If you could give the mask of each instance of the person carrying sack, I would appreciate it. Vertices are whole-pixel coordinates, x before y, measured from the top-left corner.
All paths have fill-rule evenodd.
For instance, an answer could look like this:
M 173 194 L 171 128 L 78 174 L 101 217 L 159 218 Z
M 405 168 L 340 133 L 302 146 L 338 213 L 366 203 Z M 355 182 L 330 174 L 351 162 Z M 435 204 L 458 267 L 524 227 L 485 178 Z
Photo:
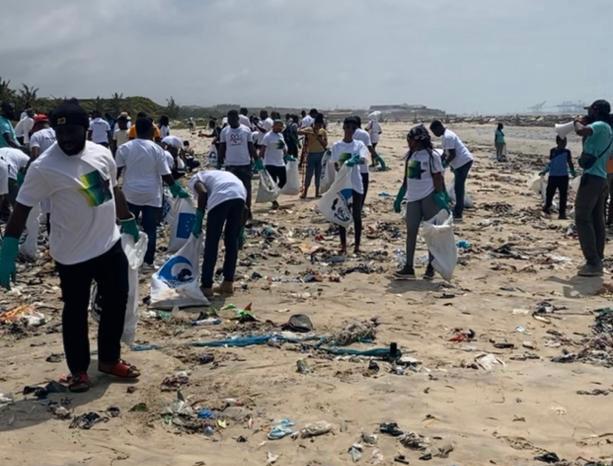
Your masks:
M 581 248 L 586 261 L 585 265 L 579 270 L 578 275 L 587 277 L 602 276 L 606 232 L 604 210 L 608 188 L 606 165 L 610 154 L 613 141 L 613 132 L 611 128 L 611 108 L 609 102 L 605 100 L 597 100 L 589 106 L 587 116 L 575 120 L 575 129 L 577 134 L 583 137 L 583 150 L 578 162 L 580 166 L 584 170 L 575 201 L 575 216 L 577 231 Z

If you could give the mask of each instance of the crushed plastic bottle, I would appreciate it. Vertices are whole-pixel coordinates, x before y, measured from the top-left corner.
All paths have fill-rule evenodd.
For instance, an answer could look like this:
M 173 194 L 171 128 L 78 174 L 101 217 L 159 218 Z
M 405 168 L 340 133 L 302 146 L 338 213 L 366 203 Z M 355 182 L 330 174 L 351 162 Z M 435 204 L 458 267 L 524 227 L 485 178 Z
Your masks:
M 406 264 L 406 252 L 401 249 L 396 249 L 394 252 L 394 256 L 398 265 L 399 268 L 403 268 Z

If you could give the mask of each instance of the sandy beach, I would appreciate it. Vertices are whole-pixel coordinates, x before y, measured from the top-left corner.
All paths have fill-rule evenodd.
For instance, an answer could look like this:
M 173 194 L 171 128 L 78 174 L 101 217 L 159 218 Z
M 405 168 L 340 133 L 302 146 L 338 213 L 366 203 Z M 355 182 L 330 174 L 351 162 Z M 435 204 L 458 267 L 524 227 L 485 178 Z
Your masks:
M 59 283 L 46 252 L 35 265 L 19 265 L 16 289 L 0 294 L 0 307 L 7 309 L 28 303 L 46 316 L 46 324 L 34 328 L 0 325 L 0 394 L 12 394 L 15 402 L 0 402 L 0 463 L 7 465 L 288 465 L 320 466 L 353 464 L 510 465 L 546 464 L 533 458 L 551 452 L 569 464 L 613 464 L 613 370 L 589 356 L 563 363 L 551 361 L 567 352 L 578 355 L 592 336 L 596 310 L 610 306 L 612 294 L 610 242 L 607 246 L 606 274 L 601 279 L 575 277 L 583 258 L 570 220 L 542 218 L 540 197 L 528 189 L 527 180 L 542 168 L 556 137 L 551 128 L 506 127 L 509 162 L 494 162 L 494 125 L 451 125 L 477 158 L 466 188 L 475 205 L 455 229 L 456 239 L 471 243 L 459 252 L 459 262 L 452 280 L 397 282 L 391 277 L 397 266 L 396 251 L 404 249 L 405 225 L 400 215 L 393 212 L 392 203 L 400 183 L 409 123 L 385 124 L 378 148 L 392 170 L 372 173 L 364 220 L 363 254 L 340 260 L 334 257 L 339 245 L 334 229 L 314 210 L 315 200 L 281 195 L 281 209 L 273 212 L 268 204 L 257 204 L 245 248 L 239 253 L 238 290 L 232 298 L 214 300 L 210 308 L 188 309 L 170 314 L 156 313 L 143 304 L 136 342 L 157 345 L 157 349 L 123 352 L 144 373 L 136 384 L 118 383 L 96 371 L 96 355 L 91 366 L 94 386 L 87 394 L 53 393 L 43 400 L 22 393 L 24 387 L 54 381 L 67 372 L 62 353 Z M 297 313 L 308 314 L 317 336 L 335 334 L 355 321 L 368 324 L 375 340 L 349 346 L 356 349 L 385 348 L 396 342 L 404 357 L 402 365 L 374 358 L 337 356 L 310 348 L 308 343 L 278 342 L 241 348 L 207 348 L 192 346 L 191 342 L 281 331 L 280 326 Z M 274 441 L 266 438 L 277 421 L 287 418 L 293 421 L 292 431 L 299 432 L 309 423 L 324 421 L 332 425 L 331 431 L 317 437 L 289 436 Z M 177 387 L 189 408 L 201 413 L 199 429 L 166 411 L 177 398 Z M 108 419 L 88 429 L 70 428 L 72 418 L 93 411 Z M 226 305 L 250 306 L 257 322 L 236 322 L 233 310 L 219 310 Z M 190 323 L 201 313 L 216 310 L 223 321 L 220 325 L 194 326 Z M 209 141 L 179 129 L 173 133 L 188 138 L 199 155 L 207 154 Z M 380 432 L 381 423 L 395 422 L 404 437 Z M 148 296 L 150 276 L 141 275 L 141 297 Z M 571 137 L 568 144 L 575 157 L 580 153 L 579 138 Z M 341 139 L 340 125 L 330 123 L 331 141 Z M 96 324 L 90 323 L 90 342 L 95 349 Z M 425 242 L 419 242 L 417 259 L 426 253 Z M 181 372 L 171 384 L 162 381 Z M 159 249 L 158 261 L 168 256 Z M 157 243 L 164 248 L 167 237 Z

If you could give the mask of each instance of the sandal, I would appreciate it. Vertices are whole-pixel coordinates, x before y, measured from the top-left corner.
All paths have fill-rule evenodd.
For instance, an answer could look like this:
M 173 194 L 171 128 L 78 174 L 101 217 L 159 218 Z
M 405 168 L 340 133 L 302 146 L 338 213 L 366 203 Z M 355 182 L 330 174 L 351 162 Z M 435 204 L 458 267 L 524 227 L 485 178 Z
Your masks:
M 98 370 L 103 373 L 115 376 L 116 377 L 124 379 L 135 379 L 140 376 L 140 372 L 135 366 L 128 363 L 122 360 L 120 360 L 117 362 L 108 369 L 104 370 L 100 364 Z
M 86 372 L 82 372 L 77 374 L 72 374 L 62 378 L 60 381 L 67 384 L 69 391 L 73 393 L 82 393 L 88 391 L 91 387 L 91 382 L 87 373 Z

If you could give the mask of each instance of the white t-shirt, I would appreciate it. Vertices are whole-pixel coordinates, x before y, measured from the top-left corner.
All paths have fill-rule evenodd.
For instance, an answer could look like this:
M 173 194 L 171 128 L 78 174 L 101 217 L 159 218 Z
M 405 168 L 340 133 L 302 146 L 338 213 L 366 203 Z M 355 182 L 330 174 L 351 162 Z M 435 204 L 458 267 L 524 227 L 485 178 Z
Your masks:
M 247 194 L 246 190 L 240 179 L 230 172 L 218 170 L 209 170 L 196 173 L 191 179 L 188 186 L 193 190 L 194 194 L 198 196 L 195 190 L 195 186 L 197 182 L 201 182 L 205 187 L 208 194 L 207 205 L 206 207 L 209 212 L 217 206 L 222 203 L 229 200 L 238 199 L 246 200 Z
M 163 125 L 164 126 L 160 126 L 160 136 L 162 140 L 170 135 L 170 130 L 169 126 Z
M 162 207 L 162 192 L 163 184 L 162 175 L 171 175 L 164 149 L 152 141 L 144 139 L 134 139 L 120 146 L 116 153 L 117 168 L 123 168 L 122 176 L 123 180 L 122 189 L 128 202 L 135 205 L 158 207 Z
M 251 122 L 248 116 L 240 114 L 239 115 L 239 123 L 242 125 L 246 126 L 247 128 L 251 129 Z
M 284 157 L 286 145 L 282 133 L 277 133 L 270 131 L 262 138 L 262 145 L 265 146 L 264 165 L 268 165 L 280 167 L 285 167 Z
M 363 163 L 367 163 L 367 157 L 368 151 L 366 146 L 360 141 L 354 139 L 351 143 L 347 143 L 341 140 L 333 144 L 331 151 L 331 160 L 341 165 L 343 164 L 357 154 Z M 362 195 L 364 192 L 360 170 L 360 165 L 351 167 L 351 175 L 352 189 Z
M 50 253 L 54 260 L 65 265 L 80 263 L 99 256 L 111 249 L 120 238 L 120 233 L 116 223 L 116 212 L 113 189 L 116 185 L 116 165 L 109 150 L 88 140 L 84 149 L 79 155 L 66 156 L 57 143 L 35 160 L 28 169 L 24 182 L 18 193 L 17 201 L 25 206 L 32 207 L 46 198 L 50 199 L 51 228 L 50 239 Z
M 367 148 L 372 145 L 370 137 L 367 131 L 361 128 L 357 128 L 353 136 L 354 140 L 358 140 L 362 142 Z M 360 173 L 368 173 L 369 171 L 368 163 L 360 165 Z
M 97 117 L 90 122 L 89 130 L 93 133 L 91 139 L 94 143 L 101 143 L 108 144 L 108 131 L 110 131 L 110 127 L 107 121 L 100 117 Z
M 253 141 L 251 131 L 246 127 L 241 125 L 237 128 L 233 128 L 228 126 L 223 129 L 220 136 L 220 142 L 226 144 L 226 151 L 224 164 L 227 166 L 243 166 L 251 164 L 251 157 L 248 144 Z
M 173 171 L 171 170 L 174 168 L 175 164 L 174 158 L 173 157 L 171 153 L 165 150 L 164 152 L 166 160 L 169 170 Z
M 172 146 L 180 150 L 183 146 L 183 140 L 180 138 L 176 136 L 172 135 L 166 135 L 168 136 L 162 138 L 161 142 L 168 145 Z
M 314 123 L 314 118 L 309 115 L 307 115 L 301 120 L 300 127 L 301 129 L 309 127 L 312 127 Z
M 252 141 L 255 145 L 259 146 L 263 145 L 263 142 L 262 142 L 265 135 L 266 134 L 259 131 L 253 131 L 252 134 Z
M 118 147 L 129 141 L 129 129 L 121 130 L 123 129 L 117 128 L 116 128 L 113 133 L 113 139 L 116 143 L 117 147 Z
M 8 166 L 8 175 L 10 179 L 15 180 L 17 179 L 17 175 L 20 170 L 25 169 L 30 160 L 29 156 L 20 150 L 15 148 L 4 147 L 6 148 L 0 148 L 0 158 L 6 162 Z
M 442 137 L 442 149 L 447 154 L 450 149 L 455 149 L 456 155 L 449 165 L 453 168 L 456 169 L 461 167 L 467 163 L 473 160 L 473 156 L 461 140 L 453 131 L 446 129 Z
M 378 121 L 374 120 L 369 120 L 368 126 L 368 130 L 371 140 L 372 143 L 378 143 L 380 139 L 381 127 Z
M 432 173 L 443 173 L 441 154 L 438 150 L 432 151 L 432 157 L 427 150 L 422 150 L 413 154 L 409 160 L 405 174 L 407 181 L 407 186 L 405 198 L 408 202 L 418 201 L 427 197 L 435 190 Z
M 43 128 L 32 135 L 30 141 L 30 147 L 31 149 L 36 147 L 40 149 L 40 155 L 55 143 L 56 139 L 55 131 L 51 128 Z
M 5 161 L 1 160 L 0 161 L 0 196 L 5 195 L 9 192 L 8 187 L 8 165 Z
M 24 143 L 28 143 L 30 138 L 29 134 L 32 129 L 34 125 L 34 119 L 28 116 L 25 117 L 18 122 L 14 128 L 16 137 L 23 137 Z

